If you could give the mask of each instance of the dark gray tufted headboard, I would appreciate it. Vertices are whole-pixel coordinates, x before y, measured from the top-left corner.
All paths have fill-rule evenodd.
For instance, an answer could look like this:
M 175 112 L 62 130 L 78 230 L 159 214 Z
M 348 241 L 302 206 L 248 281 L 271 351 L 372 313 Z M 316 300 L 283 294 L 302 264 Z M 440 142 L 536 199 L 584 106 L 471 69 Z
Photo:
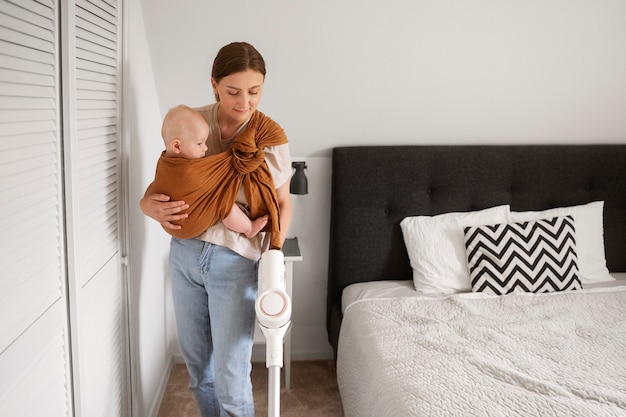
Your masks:
M 341 294 L 344 287 L 355 282 L 391 279 L 413 279 L 399 224 L 405 216 L 439 214 L 443 212 L 476 210 L 507 203 L 515 211 L 536 210 L 580 204 L 601 200 L 605 201 L 604 217 L 606 257 L 609 271 L 626 271 L 626 145 L 525 145 L 521 146 L 363 146 L 334 148 L 332 158 L 332 184 L 327 325 L 331 345 L 336 349 L 341 319 Z

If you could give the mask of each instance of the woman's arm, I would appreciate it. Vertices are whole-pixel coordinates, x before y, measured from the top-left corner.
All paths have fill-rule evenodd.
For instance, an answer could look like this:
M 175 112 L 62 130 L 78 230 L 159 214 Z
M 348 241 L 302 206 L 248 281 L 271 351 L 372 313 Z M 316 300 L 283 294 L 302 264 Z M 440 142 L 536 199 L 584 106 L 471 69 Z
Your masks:
M 153 193 L 153 184 L 150 184 L 140 202 L 140 208 L 144 214 L 159 222 L 163 227 L 171 229 L 181 229 L 181 227 L 170 222 L 180 220 L 187 218 L 188 214 L 176 214 L 189 208 L 189 205 L 182 201 L 169 201 L 170 197 L 164 194 Z
M 290 193 L 290 181 L 286 181 L 282 186 L 277 189 L 277 195 L 279 208 L 280 222 L 280 237 L 281 247 L 284 242 L 289 228 L 292 215 L 292 207 Z

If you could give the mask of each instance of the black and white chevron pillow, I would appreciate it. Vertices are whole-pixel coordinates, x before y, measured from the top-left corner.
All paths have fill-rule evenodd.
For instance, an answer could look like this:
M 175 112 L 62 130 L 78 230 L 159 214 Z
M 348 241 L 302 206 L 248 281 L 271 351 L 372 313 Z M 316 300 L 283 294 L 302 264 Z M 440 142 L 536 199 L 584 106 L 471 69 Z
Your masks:
M 467 263 L 474 292 L 486 292 L 500 295 L 516 292 L 548 292 L 581 289 L 576 250 L 574 221 L 572 215 L 526 222 L 468 227 L 464 228 L 464 235 Z

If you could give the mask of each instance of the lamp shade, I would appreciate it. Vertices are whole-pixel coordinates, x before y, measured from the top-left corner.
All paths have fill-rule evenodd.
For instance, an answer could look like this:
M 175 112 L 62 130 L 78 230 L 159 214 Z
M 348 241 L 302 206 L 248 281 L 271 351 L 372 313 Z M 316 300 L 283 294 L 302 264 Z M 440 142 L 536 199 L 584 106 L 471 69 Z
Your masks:
M 307 167 L 305 162 L 292 162 L 292 166 L 295 170 L 295 173 L 292 175 L 290 183 L 290 193 L 300 195 L 308 194 L 308 181 L 304 173 L 304 171 Z

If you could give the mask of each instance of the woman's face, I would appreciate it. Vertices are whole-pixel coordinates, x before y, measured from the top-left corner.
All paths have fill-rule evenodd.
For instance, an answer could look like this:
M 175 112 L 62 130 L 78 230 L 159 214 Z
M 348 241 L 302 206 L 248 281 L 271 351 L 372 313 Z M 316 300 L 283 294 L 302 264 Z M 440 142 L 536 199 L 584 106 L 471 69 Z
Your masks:
M 220 110 L 226 122 L 235 122 L 240 124 L 246 121 L 258 107 L 262 94 L 264 78 L 262 74 L 249 68 L 248 70 L 231 74 L 223 78 L 217 83 L 212 79 L 213 88 L 217 91 L 220 99 Z

